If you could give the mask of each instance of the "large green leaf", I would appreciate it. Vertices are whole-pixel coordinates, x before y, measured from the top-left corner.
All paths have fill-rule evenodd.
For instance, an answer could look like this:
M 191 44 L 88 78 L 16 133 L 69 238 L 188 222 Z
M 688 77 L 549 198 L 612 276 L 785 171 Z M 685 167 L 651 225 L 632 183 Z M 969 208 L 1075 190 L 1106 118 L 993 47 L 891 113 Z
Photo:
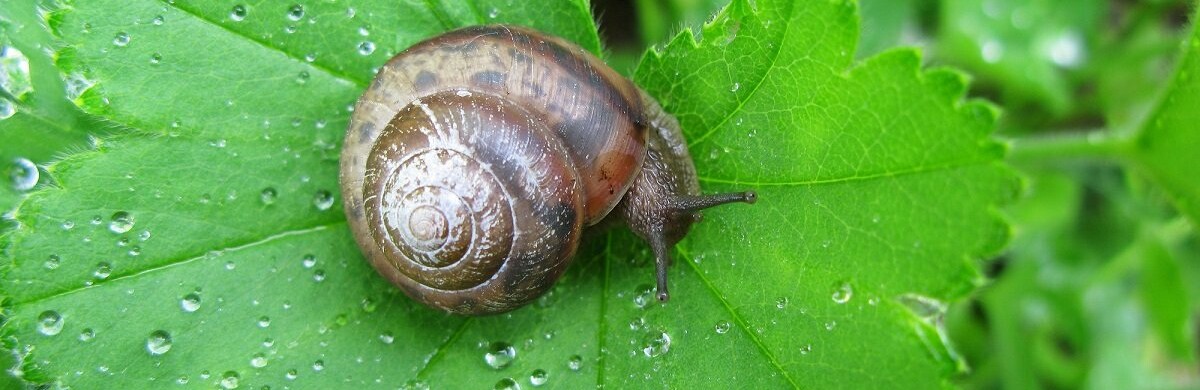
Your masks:
M 996 252 L 1008 231 L 991 209 L 1015 193 L 1016 181 L 999 161 L 1003 149 L 987 138 L 995 114 L 984 104 L 962 101 L 964 77 L 946 70 L 921 71 L 915 51 L 894 51 L 854 65 L 857 22 L 853 1 L 736 1 L 703 30 L 701 43 L 686 32 L 644 59 L 635 78 L 682 120 L 707 191 L 757 188 L 759 204 L 716 209 L 679 248 L 671 276 L 674 299 L 666 304 L 647 303 L 653 272 L 644 246 L 624 229 L 590 238 L 562 282 L 536 304 L 499 317 L 452 317 L 415 304 L 374 274 L 353 244 L 336 199 L 337 152 L 350 106 L 377 65 L 412 42 L 456 26 L 492 22 L 529 24 L 600 50 L 587 5 L 579 1 L 454 5 L 431 2 L 358 2 L 352 5 L 103 0 L 74 3 L 50 17 L 66 45 L 59 55 L 59 68 L 95 83 L 77 100 L 85 109 L 137 131 L 103 139 L 95 150 L 75 154 L 48 168 L 60 186 L 33 192 L 15 215 L 21 226 L 10 236 L 5 333 L 14 352 L 23 358 L 23 378 L 84 388 L 161 387 L 177 382 L 198 386 L 311 388 L 416 385 L 452 388 L 532 381 L 545 372 L 547 384 L 560 387 L 711 387 L 718 383 L 751 385 L 937 387 L 961 366 L 939 327 L 944 302 L 961 297 L 980 282 L 974 259 Z M 517 354 L 507 367 L 484 359 L 497 351 Z

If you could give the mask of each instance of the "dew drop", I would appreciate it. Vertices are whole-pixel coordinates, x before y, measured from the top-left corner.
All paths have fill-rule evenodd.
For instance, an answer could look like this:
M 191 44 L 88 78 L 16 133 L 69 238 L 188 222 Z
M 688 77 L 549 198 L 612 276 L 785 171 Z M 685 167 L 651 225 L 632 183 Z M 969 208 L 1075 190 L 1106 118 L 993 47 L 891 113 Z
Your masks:
M 91 340 L 95 337 L 95 331 L 90 328 L 86 328 L 81 331 L 78 337 L 80 341 L 87 342 Z
M 574 355 L 569 358 L 567 365 L 569 369 L 573 371 L 578 371 L 582 368 L 583 360 L 580 355 Z
M 385 344 L 392 344 L 394 341 L 394 335 L 390 332 L 383 332 L 379 337 L 381 341 Z
M 64 230 L 70 230 L 74 228 L 76 223 L 70 220 L 64 220 L 61 225 Z
M 322 282 L 324 281 L 326 277 L 325 272 L 324 270 L 315 270 L 313 276 L 313 280 L 316 282 Z
M 731 328 L 731 323 L 727 321 L 721 321 L 716 324 L 714 328 L 717 334 L 724 334 L 728 332 Z
M 839 304 L 845 304 L 852 298 L 853 292 L 851 285 L 849 283 L 843 282 L 835 290 L 832 295 L 833 301 Z
M 498 381 L 494 387 L 495 390 L 520 390 L 520 385 L 516 381 L 511 378 L 504 378 Z
M 96 271 L 94 269 L 93 276 L 97 279 L 103 280 L 106 279 L 110 276 L 112 271 L 110 263 L 102 262 L 97 265 Z
M 114 233 L 121 234 L 128 232 L 134 225 L 135 221 L 134 217 L 130 213 L 123 211 L 118 211 L 111 216 L 109 226 L 109 230 Z
M 165 20 L 163 16 L 159 15 L 152 19 L 152 24 L 156 26 L 160 26 L 164 24 Z
M 295 80 L 297 84 L 301 84 L 302 85 L 307 83 L 307 82 L 310 78 L 310 74 L 306 71 L 303 71 L 299 72 L 296 79 Z
M 633 302 L 636 307 L 640 309 L 644 308 L 654 301 L 654 287 L 648 284 L 642 284 L 637 287 L 633 298 Z
M 504 342 L 494 342 L 489 345 L 484 357 L 485 363 L 494 369 L 502 369 L 509 366 L 516 357 L 517 353 L 516 349 L 511 344 Z
M 371 41 L 364 41 L 359 44 L 357 48 L 358 53 L 365 56 L 372 54 L 375 50 L 375 44 Z
M 127 45 L 130 41 L 130 37 L 128 33 L 124 32 L 119 32 L 114 36 L 113 40 L 113 44 L 119 47 L 123 47 Z
M 260 328 L 266 328 L 270 326 L 271 322 L 270 318 L 266 316 L 263 316 L 258 319 L 257 324 Z
M 261 202 L 265 205 L 269 205 L 273 204 L 276 200 L 277 194 L 276 190 L 272 187 L 269 187 L 262 190 L 260 197 Z
M 631 331 L 637 331 L 643 328 L 646 323 L 645 319 L 641 317 L 637 317 L 630 322 L 629 326 Z
M 57 312 L 53 310 L 48 310 L 43 312 L 38 316 L 37 329 L 39 333 L 48 336 L 53 336 L 59 334 L 62 330 L 65 322 L 62 316 Z
M 32 189 L 38 182 L 40 178 L 40 173 L 36 165 L 29 159 L 19 157 L 13 160 L 8 170 L 8 175 L 11 186 L 14 190 L 22 192 Z
M 494 19 L 496 19 L 500 14 L 500 10 L 497 8 L 491 8 L 488 14 L 489 18 Z
M 778 297 L 775 302 L 777 309 L 785 309 L 789 304 L 790 300 L 786 297 Z
M 536 387 L 544 385 L 548 380 L 548 374 L 546 370 L 540 369 L 534 369 L 530 375 L 529 379 L 531 384 Z
M 733 83 L 730 89 L 731 92 L 737 92 L 740 88 L 740 83 L 734 82 L 736 83 Z
M 164 354 L 170 350 L 172 346 L 172 340 L 170 335 L 168 332 L 161 330 L 156 330 L 149 335 L 146 342 L 146 350 L 152 355 L 160 355 Z
M 29 63 L 28 59 L 23 52 L 15 47 L 6 45 L 0 45 L 0 80 L 4 80 L 3 85 L 6 91 L 14 97 L 19 97 L 32 90 L 29 68 Z
M 324 370 L 325 366 L 325 363 L 321 360 L 316 360 L 312 365 L 312 369 L 315 371 L 320 371 Z
M 241 21 L 245 19 L 247 15 L 247 9 L 244 5 L 238 4 L 233 7 L 230 13 L 229 17 L 234 21 Z
M 297 378 L 298 376 L 298 371 L 295 369 L 290 369 L 286 372 L 285 377 L 285 379 L 289 380 L 293 380 Z
M 656 357 L 661 356 L 669 352 L 671 341 L 670 335 L 665 332 L 658 332 L 655 334 L 651 334 L 650 337 L 643 345 L 642 351 L 645 356 L 650 357 Z
M 334 203 L 335 198 L 329 191 L 325 190 L 318 190 L 314 196 L 313 203 L 316 208 L 321 211 L 326 211 L 330 209 Z
M 240 377 L 238 373 L 234 371 L 227 371 L 222 375 L 222 379 L 219 383 L 222 388 L 227 390 L 231 389 L 235 389 L 239 387 L 239 383 Z
M 801 347 L 800 346 L 799 351 L 802 355 L 807 355 L 810 351 L 811 353 L 812 348 L 811 344 L 807 344 Z
M 260 352 L 255 354 L 250 361 L 251 366 L 255 368 L 263 368 L 268 364 L 268 360 L 264 354 Z
M 837 326 L 837 322 L 835 320 L 831 320 L 831 321 L 825 323 L 824 325 L 826 329 L 831 331 L 832 330 Z
M 186 312 L 195 312 L 200 308 L 201 304 L 201 300 L 200 296 L 196 293 L 189 293 L 183 297 L 180 301 L 180 305 L 182 309 Z
M 305 13 L 304 6 L 297 4 L 291 6 L 288 10 L 287 15 L 288 19 L 294 21 L 298 21 L 304 17 Z
M 302 259 L 302 264 L 304 268 L 311 268 L 316 265 L 316 261 L 315 256 L 311 254 L 306 254 Z
M 50 255 L 44 263 L 44 267 L 49 270 L 57 269 L 60 265 L 60 257 L 57 255 Z
M 161 54 L 157 52 L 156 52 L 151 55 L 150 59 L 150 63 L 153 64 L 157 64 L 161 63 L 162 59 L 163 58 Z

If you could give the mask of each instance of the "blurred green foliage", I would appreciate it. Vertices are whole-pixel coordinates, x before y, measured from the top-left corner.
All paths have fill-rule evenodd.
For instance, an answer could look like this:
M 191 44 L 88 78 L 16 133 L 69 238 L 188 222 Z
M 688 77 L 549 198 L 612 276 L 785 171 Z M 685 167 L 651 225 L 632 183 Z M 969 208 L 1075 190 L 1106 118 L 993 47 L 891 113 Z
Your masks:
M 1194 128 L 1192 98 L 1185 69 L 1176 81 L 1176 69 L 1190 32 L 1189 20 L 1194 4 L 1178 0 L 859 0 L 862 21 L 857 57 L 864 58 L 897 46 L 921 46 L 928 65 L 947 65 L 963 69 L 974 77 L 970 93 L 993 100 L 1003 111 L 999 132 L 1015 140 L 1010 160 L 1027 178 L 1022 200 L 1004 211 L 1015 228 L 1008 252 L 984 265 L 991 280 L 972 299 L 956 304 L 944 319 L 958 350 L 971 366 L 959 382 L 967 388 L 1197 388 L 1200 384 L 1196 353 L 1200 304 L 1200 244 L 1192 221 L 1177 209 L 1190 205 L 1188 192 L 1200 184 L 1200 178 L 1187 168 L 1200 162 Z M 609 48 L 652 46 L 683 30 L 699 25 L 721 5 L 702 0 L 639 0 L 632 25 L 638 27 L 637 41 Z M 1193 131 L 1160 132 L 1152 129 L 1164 120 L 1193 125 Z M 635 57 L 641 52 L 612 52 L 613 57 Z M 1171 139 L 1149 147 L 1148 137 Z M 616 23 L 611 11 L 601 27 Z

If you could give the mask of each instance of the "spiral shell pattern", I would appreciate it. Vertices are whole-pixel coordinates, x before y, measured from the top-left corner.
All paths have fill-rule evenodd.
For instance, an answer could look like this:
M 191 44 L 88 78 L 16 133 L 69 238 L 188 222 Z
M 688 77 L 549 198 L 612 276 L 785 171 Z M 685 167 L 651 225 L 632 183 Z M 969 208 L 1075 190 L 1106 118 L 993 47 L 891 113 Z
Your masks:
M 382 131 L 369 156 L 361 196 L 365 203 L 365 232 L 355 232 L 361 246 L 375 252 L 368 256 L 379 270 L 416 299 L 451 312 L 477 314 L 503 311 L 522 305 L 542 294 L 561 275 L 578 244 L 582 222 L 582 193 L 577 174 L 561 140 L 520 107 L 500 97 L 460 90 L 424 96 L 402 109 Z
M 581 229 L 604 219 L 628 191 L 646 158 L 647 120 L 643 98 L 637 87 L 585 50 L 562 39 L 518 26 L 495 25 L 463 28 L 417 43 L 386 63 L 355 106 L 342 147 L 340 179 L 349 226 L 365 256 L 377 270 L 413 298 L 434 307 L 459 314 L 486 314 L 512 310 L 543 294 L 562 275 L 578 244 Z

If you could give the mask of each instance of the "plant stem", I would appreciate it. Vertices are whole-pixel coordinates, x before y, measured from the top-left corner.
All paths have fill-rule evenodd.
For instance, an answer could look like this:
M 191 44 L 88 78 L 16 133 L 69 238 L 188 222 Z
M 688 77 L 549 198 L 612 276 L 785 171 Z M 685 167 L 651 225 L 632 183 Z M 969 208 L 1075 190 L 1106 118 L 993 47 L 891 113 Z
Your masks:
M 1019 163 L 1039 163 L 1083 159 L 1117 160 L 1126 155 L 1129 141 L 1125 138 L 1114 136 L 1110 131 L 1102 130 L 1094 130 L 1052 135 L 1030 136 L 1012 139 L 1007 159 L 1012 162 Z

